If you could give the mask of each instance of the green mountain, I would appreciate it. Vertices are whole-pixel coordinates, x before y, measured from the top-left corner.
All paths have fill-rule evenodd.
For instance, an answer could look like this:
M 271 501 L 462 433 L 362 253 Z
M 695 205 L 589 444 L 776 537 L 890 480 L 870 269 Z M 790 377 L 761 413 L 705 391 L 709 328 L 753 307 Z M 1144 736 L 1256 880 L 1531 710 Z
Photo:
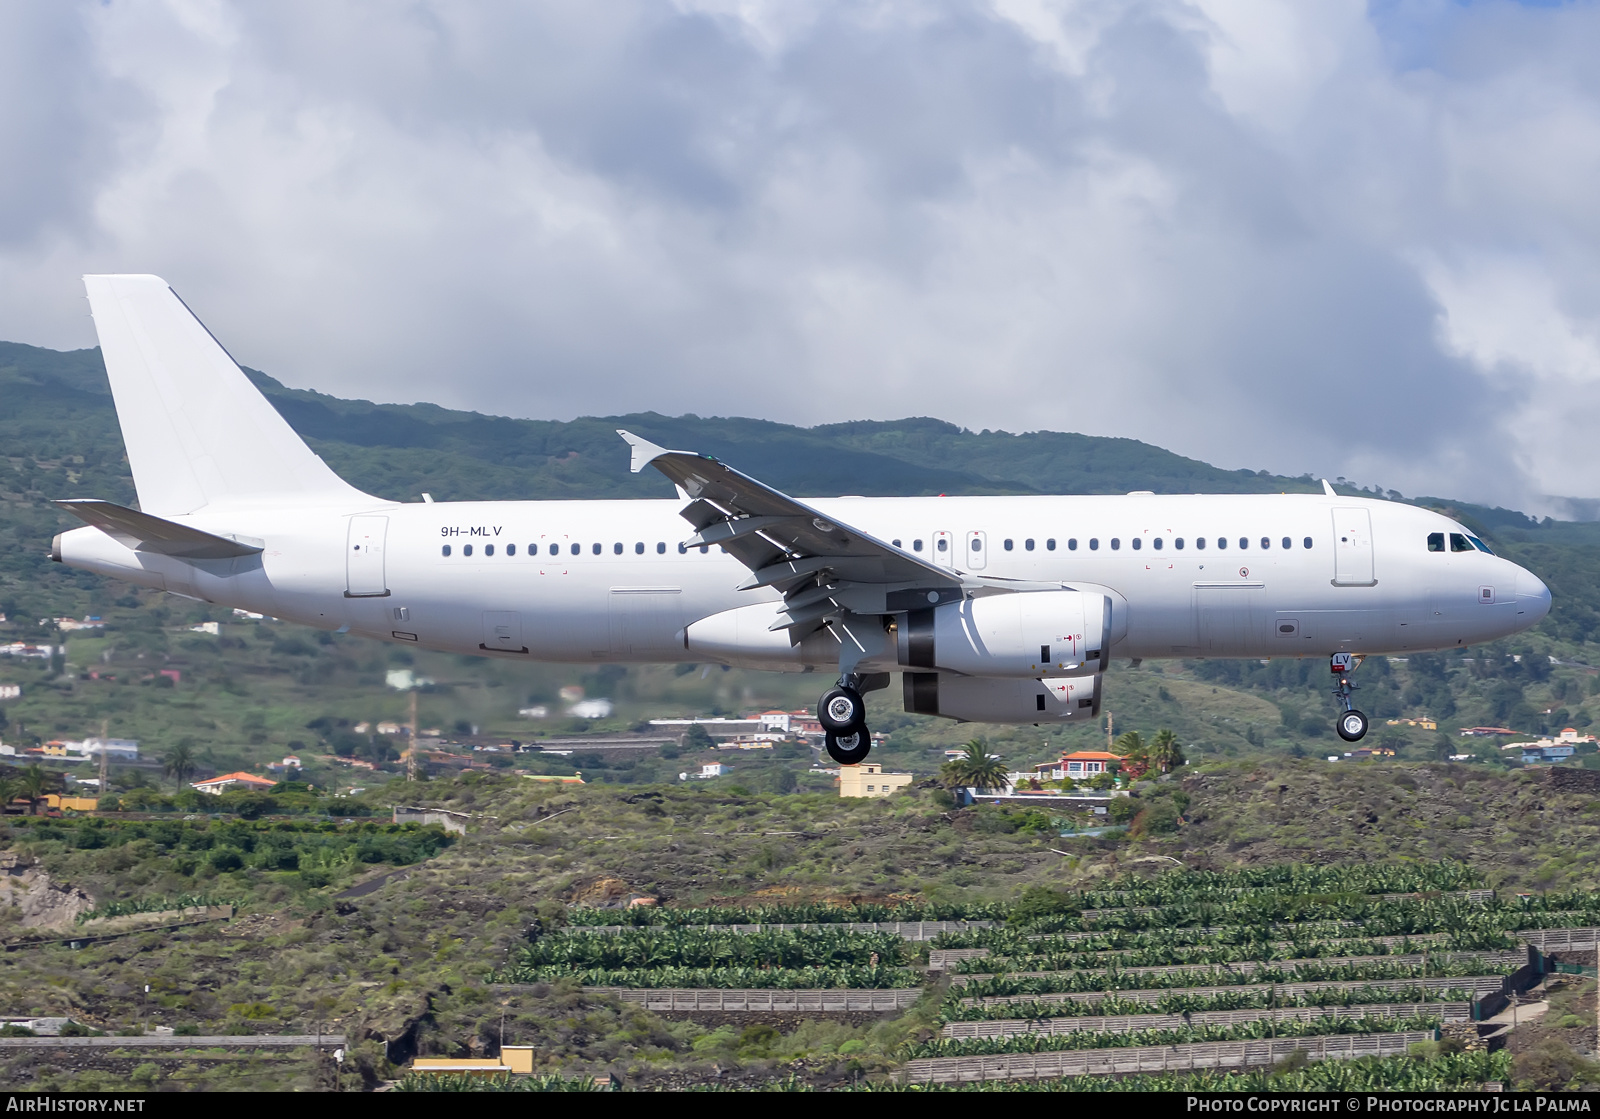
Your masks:
M 290 388 L 252 371 L 254 381 L 331 466 L 357 486 L 394 499 L 483 499 L 663 496 L 671 491 L 653 472 L 632 476 L 616 427 L 626 427 L 661 444 L 708 452 L 787 491 L 802 495 L 1315 491 L 1315 479 L 1219 469 L 1137 441 L 1051 432 L 975 432 L 927 418 L 803 428 L 755 419 L 639 414 L 558 422 L 488 416 L 427 405 L 381 405 Z M 97 351 L 60 352 L 0 342 L 0 612 L 10 616 L 3 640 L 39 638 L 38 619 L 96 613 L 113 622 L 103 645 L 74 634 L 67 662 L 85 670 L 90 655 L 113 667 L 121 657 L 186 664 L 184 680 L 215 681 L 221 690 L 205 693 L 206 720 L 225 741 L 262 746 L 297 739 L 307 721 L 332 711 L 362 718 L 384 714 L 368 697 L 390 652 L 341 638 L 247 634 L 233 645 L 194 639 L 182 627 L 214 616 L 205 609 L 48 563 L 49 537 L 77 523 L 48 503 L 58 496 L 93 496 L 131 503 L 134 497 L 106 379 Z M 1515 643 L 1454 655 L 1375 663 L 1363 672 L 1365 709 L 1378 718 L 1431 715 L 1462 725 L 1491 722 L 1530 730 L 1600 721 L 1600 696 L 1591 701 L 1600 651 L 1586 649 L 1600 634 L 1600 523 L 1537 521 L 1515 511 L 1437 499 L 1419 499 L 1465 519 L 1498 549 L 1542 575 L 1554 590 L 1554 611 L 1538 630 Z M 1119 727 L 1170 725 L 1188 740 L 1231 749 L 1321 749 L 1330 716 L 1319 662 L 1203 662 L 1119 673 L 1113 687 Z M 485 662 L 459 664 L 419 655 L 418 669 L 459 683 L 429 700 L 430 720 L 514 730 L 517 703 L 548 700 L 561 684 L 587 681 L 615 696 L 630 719 L 671 706 L 688 710 L 803 701 L 813 689 L 803 682 L 740 672 L 713 680 L 636 668 L 600 679 L 555 665 L 510 675 Z M 874 714 L 876 727 L 901 728 L 908 750 L 950 744 L 970 730 L 885 710 Z M 183 733 L 185 716 L 154 691 L 123 710 L 145 734 Z M 57 734 L 108 713 L 65 686 L 56 703 Z M 1047 747 L 1032 730 L 1016 732 L 1014 757 Z M 233 712 L 247 695 L 260 706 L 257 724 L 247 728 Z M 27 701 L 13 713 L 37 721 L 45 708 Z M 1431 754 L 1443 747 L 1431 734 L 1411 736 Z M 1089 741 L 1100 731 L 1083 727 L 1067 737 Z

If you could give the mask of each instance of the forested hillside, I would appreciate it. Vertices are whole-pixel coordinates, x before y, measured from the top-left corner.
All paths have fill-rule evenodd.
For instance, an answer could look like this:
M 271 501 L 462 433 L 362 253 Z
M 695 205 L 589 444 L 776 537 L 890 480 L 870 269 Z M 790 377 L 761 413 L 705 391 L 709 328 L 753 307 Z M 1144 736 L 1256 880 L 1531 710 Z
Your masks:
M 396 499 L 542 498 L 665 495 L 667 483 L 650 472 L 632 476 L 616 427 L 626 427 L 664 445 L 703 450 L 794 494 L 914 494 L 1312 491 L 1317 481 L 1219 469 L 1135 441 L 1059 433 L 971 432 L 932 418 L 850 423 L 806 429 L 761 420 L 629 415 L 564 422 L 508 419 L 417 405 L 378 405 L 285 388 L 267 375 L 251 374 L 279 409 L 333 467 L 359 487 Z M 202 607 L 131 589 L 47 562 L 50 536 L 76 523 L 48 503 L 62 495 L 134 500 L 104 371 L 97 350 L 64 353 L 0 342 L 0 611 L 10 616 L 9 641 L 38 636 L 37 619 L 97 613 L 111 622 L 106 640 L 74 636 L 68 660 L 158 657 L 186 661 L 190 677 L 227 682 L 207 726 L 226 739 L 266 746 L 292 740 L 306 721 L 349 706 L 361 689 L 378 687 L 386 652 L 367 643 L 242 632 L 208 644 L 179 630 L 211 614 Z M 1394 746 L 1425 757 L 1448 753 L 1452 726 L 1491 723 L 1535 731 L 1600 721 L 1594 641 L 1600 638 L 1600 523 L 1534 521 L 1514 511 L 1423 498 L 1465 519 L 1502 551 L 1542 575 L 1555 592 L 1553 614 L 1533 635 L 1484 649 L 1369 663 L 1360 676 L 1363 706 L 1378 719 L 1427 715 L 1446 721 L 1443 732 L 1378 729 Z M 1215 662 L 1118 669 L 1109 686 L 1120 729 L 1168 725 L 1204 753 L 1260 749 L 1314 754 L 1333 746 L 1321 661 Z M 531 669 L 515 680 L 486 663 L 453 664 L 437 667 L 463 682 L 430 698 L 437 721 L 510 729 L 520 702 L 546 702 L 560 683 L 583 680 L 619 700 L 619 719 L 670 706 L 688 711 L 794 701 L 789 680 L 739 672 L 716 680 L 616 669 L 601 673 Z M 880 693 L 874 725 L 895 733 L 888 757 L 905 748 L 900 764 L 920 764 L 921 751 L 970 734 L 970 729 L 904 716 Z M 1015 762 L 1068 743 L 1086 744 L 1103 731 L 1085 726 L 1050 740 L 1030 727 L 993 732 Z M 52 708 L 59 733 L 78 733 L 91 712 L 65 687 Z M 175 732 L 182 719 L 155 693 L 144 698 L 146 734 Z M 229 721 L 244 694 L 266 711 L 248 728 Z M 646 767 L 615 779 L 647 780 L 662 777 Z

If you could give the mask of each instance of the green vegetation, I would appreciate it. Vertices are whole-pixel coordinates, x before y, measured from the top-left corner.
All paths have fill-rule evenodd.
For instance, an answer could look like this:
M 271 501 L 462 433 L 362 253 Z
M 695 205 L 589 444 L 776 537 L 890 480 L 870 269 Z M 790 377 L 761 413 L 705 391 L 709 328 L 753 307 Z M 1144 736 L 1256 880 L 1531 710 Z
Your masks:
M 1170 991 L 1151 1001 L 1120 998 L 1113 994 L 1093 1001 L 1064 1000 L 1052 1001 L 1009 1000 L 1003 1003 L 969 1004 L 963 999 L 955 999 L 943 1010 L 948 1021 L 975 1021 L 1020 1019 L 1037 1020 L 1068 1017 L 1083 1018 L 1160 1013 L 1177 1014 L 1210 1011 L 1267 1010 L 1295 1007 L 1333 1008 L 1420 1001 L 1469 1002 L 1477 995 L 1473 987 L 1427 987 L 1420 984 L 1378 987 L 1359 984 L 1335 985 L 1310 993 L 1291 995 L 1272 989 L 1244 987 L 1213 993 L 1200 993 L 1182 990 Z
M 145 762 L 113 765 L 104 818 L 6 817 L 0 844 L 72 920 L 147 912 L 221 896 L 240 906 L 235 920 L 6 953 L 0 993 L 15 1013 L 71 1013 L 85 1030 L 115 1033 L 149 1022 L 191 1033 L 338 1030 L 349 1039 L 345 1088 L 395 1081 L 412 1054 L 481 1055 L 503 1043 L 535 1046 L 539 1077 L 471 1088 L 586 1087 L 611 1072 L 631 1086 L 888 1087 L 908 1052 L 934 1052 L 946 1021 L 1328 1006 L 1373 1030 L 1394 1019 L 1358 1017 L 1376 1003 L 1466 1001 L 1469 955 L 1505 950 L 1517 929 L 1600 923 L 1591 853 L 1600 837 L 1600 797 L 1544 784 L 1486 739 L 1458 739 L 1455 726 L 1506 725 L 1528 732 L 1600 724 L 1600 528 L 1455 505 L 1449 509 L 1552 585 L 1556 610 L 1537 631 L 1490 647 L 1366 662 L 1357 695 L 1396 760 L 1336 763 L 1321 661 L 1152 663 L 1111 669 L 1106 688 L 1126 759 L 1106 836 L 1081 834 L 1106 819 L 1035 806 L 956 809 L 941 788 L 911 788 L 886 801 L 841 801 L 800 744 L 735 755 L 733 776 L 678 785 L 677 774 L 714 758 L 704 740 L 648 756 L 456 753 L 417 784 L 393 783 L 402 742 L 371 728 L 404 717 L 394 670 L 433 681 L 417 689 L 420 722 L 451 736 L 536 744 L 551 735 L 625 730 L 650 717 L 809 705 L 816 681 L 712 667 L 525 666 L 384 647 L 141 591 L 48 563 L 49 536 L 75 524 L 48 501 L 66 495 L 134 501 L 97 356 L 0 345 L 0 641 L 50 644 L 48 656 L 0 659 L 1 681 L 24 689 L 0 711 L 5 742 L 22 747 L 105 731 L 140 740 Z M 621 423 L 667 445 L 699 447 L 795 493 L 1251 492 L 1314 489 L 1309 480 L 1220 471 L 1128 440 L 975 432 L 922 420 L 798 429 L 749 421 L 638 416 Z M 610 420 L 542 423 L 337 400 L 259 380 L 294 425 L 354 484 L 395 498 L 666 496 L 659 478 L 629 475 Z M 994 987 L 927 988 L 910 1012 L 884 1020 L 673 1021 L 585 986 L 918 987 L 927 946 L 831 926 L 910 920 L 1004 921 L 947 935 L 932 947 L 988 947 Z M 92 1068 L 0 1055 L 0 1076 L 18 1088 L 97 1091 L 119 1086 L 332 1088 L 333 1067 L 306 1054 L 160 1056 L 133 1052 Z M 1005 1088 L 1440 1089 L 1513 1076 L 1507 1057 L 1441 1052 L 1241 1073 L 1011 1083 Z M 1072 749 L 1103 749 L 1108 728 L 968 727 L 906 714 L 892 690 L 868 696 L 872 727 L 889 737 L 874 759 L 933 778 L 950 748 L 976 744 L 975 763 L 1017 771 Z M 1516 1057 L 1519 1083 L 1568 1084 L 1590 1075 L 1557 1028 L 1593 1003 L 1553 1011 L 1550 1038 Z M 184 787 L 196 777 L 263 766 L 294 753 L 304 768 L 269 792 L 203 797 Z M 54 760 L 0 774 L 0 799 L 41 796 L 64 769 L 92 777 L 98 766 Z M 396 803 L 444 807 L 471 819 L 466 837 L 376 822 Z M 617 704 L 609 721 L 562 716 L 559 691 L 576 686 Z M 965 1003 L 1029 970 L 1055 972 L 1004 1004 Z M 46 941 L 15 904 L 0 911 L 0 936 Z M 707 925 L 824 924 L 827 932 L 731 934 Z M 1191 989 L 1244 960 L 1268 964 L 1209 994 Z M 1314 975 L 1334 985 L 1285 999 L 1273 984 Z M 552 788 L 522 779 L 578 770 L 587 784 Z M 1161 986 L 1130 967 L 1190 966 Z M 88 616 L 104 628 L 61 630 L 52 619 Z M 1030 997 L 1079 984 L 1084 999 Z M 1442 719 L 1439 732 L 1386 719 Z M 490 976 L 522 982 L 517 992 L 491 990 Z M 541 721 L 517 715 L 532 704 L 555 712 Z
M 1124 1048 L 1279 1038 L 1316 1037 L 1337 1035 L 1394 1033 L 1437 1029 L 1442 1019 L 1438 1013 L 1404 1017 L 1345 1017 L 1332 1015 L 1307 1021 L 1263 1019 L 1235 1025 L 1208 1024 L 1169 1029 L 1151 1028 L 1120 1032 L 1081 1031 L 1055 1034 L 1036 1033 L 1005 1037 L 943 1038 L 909 1045 L 904 1052 L 905 1059 L 976 1056 L 1004 1053 L 1034 1053 L 1091 1049 Z

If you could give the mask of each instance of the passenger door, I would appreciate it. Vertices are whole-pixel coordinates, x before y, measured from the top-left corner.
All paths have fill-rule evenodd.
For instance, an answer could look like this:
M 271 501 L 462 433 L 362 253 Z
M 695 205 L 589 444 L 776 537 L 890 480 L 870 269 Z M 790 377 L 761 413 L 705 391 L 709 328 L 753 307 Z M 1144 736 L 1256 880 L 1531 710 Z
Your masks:
M 1332 510 L 1334 537 L 1335 570 L 1333 584 L 1338 586 L 1369 587 L 1375 585 L 1374 552 L 1369 511 L 1364 508 L 1336 508 Z
M 936 564 L 946 567 L 955 567 L 955 539 L 949 531 L 936 531 L 931 534 L 930 543 L 930 551 L 931 557 Z
M 347 538 L 347 582 L 346 597 L 385 597 L 390 593 L 386 585 L 385 562 L 384 554 L 387 523 L 386 516 L 351 516 Z

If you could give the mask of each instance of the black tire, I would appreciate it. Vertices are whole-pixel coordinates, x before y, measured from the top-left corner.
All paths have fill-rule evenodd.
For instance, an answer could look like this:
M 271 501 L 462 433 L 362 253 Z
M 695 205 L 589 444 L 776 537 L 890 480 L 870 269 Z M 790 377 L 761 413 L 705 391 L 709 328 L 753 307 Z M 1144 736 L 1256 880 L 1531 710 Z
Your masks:
M 854 689 L 846 687 L 835 687 L 824 694 L 818 702 L 817 713 L 818 719 L 825 731 L 843 734 L 864 722 L 865 706 L 861 694 Z
M 856 765 L 865 760 L 871 750 L 871 737 L 868 728 L 862 723 L 843 732 L 828 731 L 825 735 L 825 743 L 828 754 L 837 763 L 843 765 Z
M 1353 709 L 1341 714 L 1336 721 L 1336 731 L 1342 739 L 1348 742 L 1356 742 L 1361 740 L 1367 733 L 1369 726 L 1368 718 L 1362 712 Z

